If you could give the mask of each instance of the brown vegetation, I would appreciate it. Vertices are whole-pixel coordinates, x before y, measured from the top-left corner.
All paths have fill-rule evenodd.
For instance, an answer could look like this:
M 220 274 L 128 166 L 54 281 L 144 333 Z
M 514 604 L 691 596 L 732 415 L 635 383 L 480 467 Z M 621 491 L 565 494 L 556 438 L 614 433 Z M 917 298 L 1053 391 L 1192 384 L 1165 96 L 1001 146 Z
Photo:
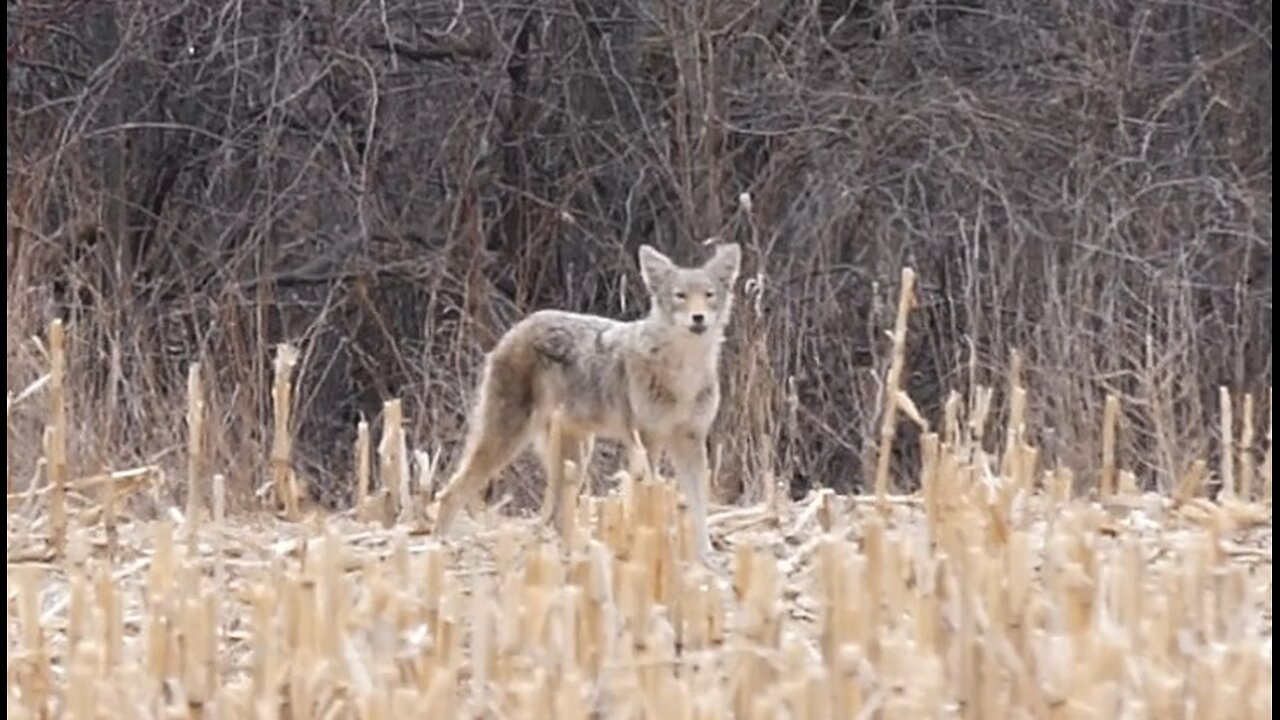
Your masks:
M 1245 432 L 1219 503 L 1203 497 L 1203 471 L 1188 476 L 1174 496 L 1138 493 L 1132 472 L 1106 461 L 1100 503 L 1076 497 L 1070 469 L 1038 470 L 1039 448 L 1026 440 L 1026 389 L 1011 375 L 1008 414 L 1014 426 L 994 453 L 983 449 L 989 407 L 979 400 L 963 415 L 951 400 L 941 431 L 921 435 L 920 494 L 841 497 L 824 488 L 797 505 L 785 499 L 717 512 L 710 523 L 733 560 L 728 578 L 695 563 L 694 523 L 669 482 L 623 474 L 617 493 L 567 504 L 558 536 L 540 519 L 520 521 L 485 512 L 479 526 L 455 539 L 423 538 L 404 511 L 421 503 L 407 492 L 402 433 L 384 437 L 384 489 L 352 513 L 318 512 L 302 523 L 292 481 L 274 486 L 286 520 L 227 518 L 223 476 L 213 476 L 211 523 L 198 504 L 150 523 L 129 521 L 117 529 L 103 512 L 119 495 L 155 486 L 158 467 L 68 483 L 49 468 L 49 492 L 11 493 L 7 532 L 9 609 L 7 706 L 14 717 L 323 717 L 328 718 L 455 717 L 892 718 L 993 717 L 1262 718 L 1271 716 L 1271 578 L 1270 442 L 1262 469 L 1263 505 L 1246 488 L 1258 461 Z M 390 531 L 363 518 L 378 510 Z M 904 399 L 903 411 L 928 426 Z M 50 418 L 66 414 L 55 399 Z
M 585 0 L 570 2 L 23 0 L 8 4 L 7 143 L 8 705 L 17 717 L 396 717 L 412 704 L 417 716 L 630 717 L 898 717 L 1270 717 L 1271 703 L 1271 3 L 920 1 Z M 457 449 L 480 355 L 515 318 L 542 306 L 634 317 L 645 304 L 631 261 L 643 241 L 687 261 L 707 236 L 732 237 L 747 250 L 713 455 L 721 501 L 710 523 L 732 572 L 720 579 L 689 566 L 688 523 L 668 485 L 623 474 L 585 494 L 562 540 L 497 504 L 454 541 L 420 535 L 420 509 Z M 535 504 L 538 483 L 515 482 L 516 504 Z
M 298 346 L 295 469 L 325 503 L 345 507 L 357 423 L 401 396 L 410 439 L 452 461 L 481 352 L 520 315 L 544 306 L 634 316 L 644 305 L 632 263 L 636 246 L 649 241 L 684 261 L 708 235 L 729 236 L 747 245 L 744 311 L 735 325 L 722 427 L 723 498 L 737 497 L 740 477 L 777 477 L 797 495 L 809 487 L 871 488 L 898 271 L 908 263 L 920 276 L 904 388 L 925 415 L 940 413 L 947 391 L 1001 383 L 1011 349 L 1022 348 L 1034 431 L 1046 457 L 1086 470 L 1101 456 L 1096 421 L 1108 392 L 1123 400 L 1117 457 L 1128 459 L 1142 487 L 1165 487 L 1213 447 L 1218 385 L 1260 395 L 1271 384 L 1271 3 L 1021 2 L 1010 0 L 781 3 L 699 2 L 62 2 L 23 1 L 10 8 L 7 82 L 8 386 L 23 387 L 39 378 L 43 351 L 31 342 L 55 315 L 67 322 L 69 383 L 82 424 L 69 428 L 74 465 L 100 469 L 158 461 L 180 477 L 180 398 L 190 363 L 201 362 L 207 393 L 208 467 L 225 469 L 235 503 L 270 478 L 272 346 L 284 340 Z M 14 414 L 19 475 L 31 472 L 42 426 L 23 404 Z M 896 445 L 895 476 L 918 462 L 911 428 Z

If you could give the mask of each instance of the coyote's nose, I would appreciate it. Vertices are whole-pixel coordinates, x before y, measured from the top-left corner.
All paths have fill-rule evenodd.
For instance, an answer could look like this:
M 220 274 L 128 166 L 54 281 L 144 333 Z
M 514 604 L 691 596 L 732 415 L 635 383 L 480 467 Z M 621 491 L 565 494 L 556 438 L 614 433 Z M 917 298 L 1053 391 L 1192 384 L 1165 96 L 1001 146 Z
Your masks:
M 705 320 L 705 315 L 698 313 L 691 316 L 692 323 L 696 326 L 700 326 L 704 324 Z

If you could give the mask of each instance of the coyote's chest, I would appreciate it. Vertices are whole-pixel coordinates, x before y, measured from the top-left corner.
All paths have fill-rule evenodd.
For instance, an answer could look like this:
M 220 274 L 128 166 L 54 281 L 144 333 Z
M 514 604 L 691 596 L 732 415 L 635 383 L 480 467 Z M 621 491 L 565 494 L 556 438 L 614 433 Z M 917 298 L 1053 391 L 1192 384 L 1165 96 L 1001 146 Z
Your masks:
M 687 424 L 701 425 L 708 424 L 715 412 L 718 393 L 716 370 L 716 359 L 713 348 L 666 348 L 659 346 L 649 348 L 629 358 L 627 365 L 628 383 L 628 399 L 636 420 L 654 430 L 671 430 Z

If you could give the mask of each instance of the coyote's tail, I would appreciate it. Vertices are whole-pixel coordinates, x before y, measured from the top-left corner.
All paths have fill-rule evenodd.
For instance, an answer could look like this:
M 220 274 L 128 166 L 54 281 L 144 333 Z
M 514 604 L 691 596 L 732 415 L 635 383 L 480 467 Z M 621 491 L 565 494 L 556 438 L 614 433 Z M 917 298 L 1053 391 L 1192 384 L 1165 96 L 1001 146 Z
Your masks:
M 517 333 L 510 333 L 487 356 L 474 408 L 468 421 L 467 436 L 457 469 L 441 493 L 436 532 L 445 532 L 461 504 L 481 493 L 492 477 L 510 462 L 525 445 L 530 436 L 535 403 L 535 374 L 538 361 L 536 351 Z

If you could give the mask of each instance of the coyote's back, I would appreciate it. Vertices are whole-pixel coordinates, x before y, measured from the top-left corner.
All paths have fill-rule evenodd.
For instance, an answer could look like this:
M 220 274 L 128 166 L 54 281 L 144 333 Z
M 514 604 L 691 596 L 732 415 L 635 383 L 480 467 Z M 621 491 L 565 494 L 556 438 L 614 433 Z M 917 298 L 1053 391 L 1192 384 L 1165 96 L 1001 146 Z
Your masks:
M 560 477 L 566 460 L 581 465 L 595 436 L 621 441 L 634 453 L 636 437 L 654 457 L 665 451 L 673 463 L 692 512 L 700 557 L 707 560 L 711 547 L 706 527 L 703 483 L 708 470 L 706 440 L 719 406 L 718 360 L 732 305 L 732 288 L 741 264 L 738 245 L 725 245 L 701 268 L 681 268 L 647 245 L 639 253 L 642 274 L 651 299 L 650 315 L 633 323 L 553 310 L 537 311 L 511 328 L 488 355 L 460 464 L 441 494 L 436 532 L 446 532 L 461 503 L 473 497 L 531 441 L 539 451 L 550 482 Z M 559 409 L 560 443 L 551 442 L 553 414 Z M 555 516 L 559 516 L 559 492 L 553 492 Z

